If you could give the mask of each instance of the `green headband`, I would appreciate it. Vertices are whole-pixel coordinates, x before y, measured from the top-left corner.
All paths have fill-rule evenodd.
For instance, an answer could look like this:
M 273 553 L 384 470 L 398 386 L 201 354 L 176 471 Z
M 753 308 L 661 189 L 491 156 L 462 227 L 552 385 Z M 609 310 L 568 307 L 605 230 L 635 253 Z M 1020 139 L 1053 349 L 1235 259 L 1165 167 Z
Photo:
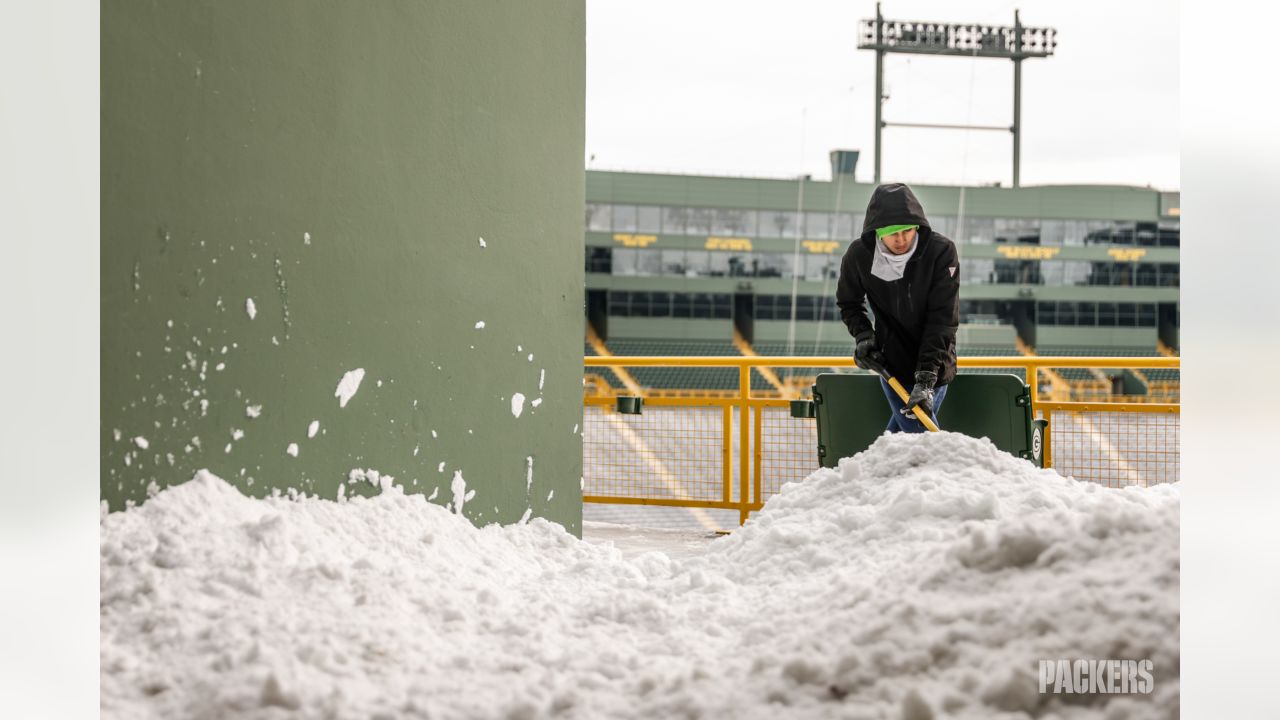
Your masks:
M 919 225 L 903 224 L 898 225 L 891 225 L 880 228 L 875 231 L 877 238 L 882 238 L 887 235 L 893 234 L 908 229 L 917 229 Z

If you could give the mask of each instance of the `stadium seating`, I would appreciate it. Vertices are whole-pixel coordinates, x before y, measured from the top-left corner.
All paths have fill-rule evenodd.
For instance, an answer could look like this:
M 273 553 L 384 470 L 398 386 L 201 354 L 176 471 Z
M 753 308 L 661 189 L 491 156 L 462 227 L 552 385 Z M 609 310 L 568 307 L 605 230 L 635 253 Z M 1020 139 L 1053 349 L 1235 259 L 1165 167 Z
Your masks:
M 627 369 L 640 385 L 646 388 L 661 389 L 718 390 L 732 390 L 738 388 L 738 372 L 735 368 L 657 367 L 633 367 Z M 740 356 L 738 349 L 729 341 L 686 340 L 613 339 L 606 344 L 613 355 L 630 356 L 675 356 L 679 357 L 718 356 Z
M 852 356 L 853 346 L 852 338 L 843 337 L 835 340 L 826 340 L 819 342 L 800 340 L 794 342 L 789 353 L 786 341 L 762 341 L 753 344 L 753 348 L 758 355 L 765 356 L 791 357 L 806 356 L 848 358 Z M 827 365 L 817 367 L 773 367 L 773 371 L 785 382 L 795 377 L 797 383 L 807 387 L 818 374 L 833 372 L 832 368 Z M 776 389 L 760 375 L 752 372 L 752 391 L 768 391 Z M 840 371 L 855 372 L 862 372 L 854 368 L 847 368 Z
M 957 357 L 1003 357 L 1020 356 L 1021 353 L 1015 345 L 989 344 L 969 344 L 957 346 Z M 1026 378 L 1026 373 L 1024 369 L 1002 368 L 959 368 L 958 373 L 975 374 L 1015 374 L 1025 382 Z
M 1160 357 L 1161 353 L 1155 347 L 1131 346 L 1058 346 L 1044 345 L 1037 348 L 1038 355 L 1045 356 L 1082 357 Z M 1111 393 L 1110 387 L 1101 381 L 1087 368 L 1059 368 L 1058 373 L 1071 384 L 1073 399 L 1084 400 L 1106 399 Z M 1147 368 L 1139 370 L 1150 382 L 1149 389 L 1161 399 L 1176 398 L 1181 373 L 1176 369 Z
M 615 390 L 623 389 L 624 385 L 611 368 L 603 367 L 593 367 L 586 369 L 587 373 L 601 376 L 610 387 Z M 590 342 L 584 342 L 584 356 L 589 357 L 598 356 Z
M 1045 345 L 1037 348 L 1037 354 L 1044 356 L 1093 357 L 1159 357 L 1160 353 L 1152 347 L 1112 346 L 1057 346 Z
M 1159 357 L 1160 353 L 1155 348 L 1143 347 L 1108 346 L 1042 346 L 1037 349 L 1038 354 L 1044 356 L 1087 357 Z M 1066 379 L 1073 382 L 1098 381 L 1095 375 L 1086 368 L 1064 368 L 1057 370 Z M 1152 372 L 1160 372 L 1157 370 L 1142 370 L 1150 380 Z

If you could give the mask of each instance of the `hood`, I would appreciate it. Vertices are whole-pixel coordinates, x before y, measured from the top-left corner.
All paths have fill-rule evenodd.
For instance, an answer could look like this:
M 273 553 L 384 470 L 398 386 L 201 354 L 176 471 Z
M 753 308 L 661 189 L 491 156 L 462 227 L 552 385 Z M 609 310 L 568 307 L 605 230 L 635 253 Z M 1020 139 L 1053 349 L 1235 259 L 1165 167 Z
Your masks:
M 921 204 L 912 191 L 907 185 L 899 183 L 877 185 L 867 206 L 862 232 L 864 236 L 878 228 L 890 225 L 906 224 L 919 225 L 928 229 L 929 223 Z

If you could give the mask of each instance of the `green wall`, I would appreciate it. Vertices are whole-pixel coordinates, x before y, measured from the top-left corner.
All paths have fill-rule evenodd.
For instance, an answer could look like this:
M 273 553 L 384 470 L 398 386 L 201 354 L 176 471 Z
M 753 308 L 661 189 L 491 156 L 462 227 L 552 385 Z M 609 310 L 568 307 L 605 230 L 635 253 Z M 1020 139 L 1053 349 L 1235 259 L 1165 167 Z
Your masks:
M 1016 331 L 1012 325 L 989 325 L 988 324 L 962 324 L 958 326 L 956 338 L 957 346 L 963 351 L 966 346 L 979 345 L 1003 345 L 1012 347 L 1016 345 Z
M 301 0 L 152 3 L 109 1 L 102 4 L 101 488 L 112 509 L 146 498 L 146 486 L 178 483 L 205 467 L 254 495 L 289 486 L 330 497 L 373 490 L 346 477 L 352 468 L 373 468 L 443 503 L 452 501 L 451 480 L 458 469 L 474 494 L 463 513 L 479 523 L 517 521 L 527 509 L 580 531 L 582 274 L 583 263 L 584 9 L 582 0 L 543 2 L 305 2 Z M 341 408 L 335 392 L 343 374 L 358 367 L 366 373 L 357 393 Z M 518 419 L 510 406 L 516 391 L 528 397 Z M 526 486 L 528 456 L 533 456 L 533 485 Z
M 841 321 L 829 321 L 822 323 L 815 321 L 796 321 L 793 338 L 798 343 L 809 343 L 809 347 L 797 345 L 796 354 L 811 354 L 813 350 L 812 343 L 819 340 L 824 344 L 833 343 L 843 343 L 848 344 L 852 353 L 853 340 L 846 326 Z M 755 343 L 766 342 L 786 342 L 791 332 L 789 328 L 791 324 L 789 320 L 762 320 L 756 319 L 753 324 L 754 339 Z M 831 294 L 831 303 L 835 303 L 833 288 Z
M 1087 347 L 1100 346 L 1155 348 L 1157 339 L 1157 329 L 1153 327 L 1119 328 L 1109 327 L 1074 327 L 1052 326 L 1040 324 L 1036 330 L 1036 342 L 1038 347 L 1067 346 Z

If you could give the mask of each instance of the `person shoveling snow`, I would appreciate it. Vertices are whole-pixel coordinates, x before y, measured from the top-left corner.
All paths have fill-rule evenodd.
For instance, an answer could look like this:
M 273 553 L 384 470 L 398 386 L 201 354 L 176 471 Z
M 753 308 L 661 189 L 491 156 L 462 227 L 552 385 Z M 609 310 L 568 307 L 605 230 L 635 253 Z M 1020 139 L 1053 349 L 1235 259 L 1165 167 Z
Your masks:
M 938 428 L 937 412 L 957 371 L 956 336 L 959 320 L 959 258 L 953 241 L 933 230 L 919 200 L 909 186 L 897 182 L 876 186 L 868 203 L 861 236 L 850 244 L 842 258 L 836 296 L 842 319 L 855 342 L 854 354 L 856 365 L 881 375 L 881 385 L 891 410 L 886 432 L 921 432 Z M 909 396 L 899 397 L 904 387 L 912 387 Z
M 465 519 L 387 482 L 377 496 L 335 502 L 311 497 L 250 499 L 209 472 L 164 490 L 139 507 L 104 515 L 101 527 L 101 704 L 103 717 L 494 717 L 649 718 L 656 717 L 811 718 L 848 717 L 1176 717 L 1179 685 L 1178 486 L 1112 489 L 1064 478 L 1006 454 L 987 441 L 941 432 L 882 436 L 866 451 L 783 488 L 743 528 L 708 544 L 705 554 L 679 561 L 654 551 L 626 559 L 617 548 L 582 542 L 547 520 L 477 529 Z M 1151 660 L 1155 685 L 1148 694 L 1060 695 L 1039 692 L 1038 662 L 1063 658 Z

